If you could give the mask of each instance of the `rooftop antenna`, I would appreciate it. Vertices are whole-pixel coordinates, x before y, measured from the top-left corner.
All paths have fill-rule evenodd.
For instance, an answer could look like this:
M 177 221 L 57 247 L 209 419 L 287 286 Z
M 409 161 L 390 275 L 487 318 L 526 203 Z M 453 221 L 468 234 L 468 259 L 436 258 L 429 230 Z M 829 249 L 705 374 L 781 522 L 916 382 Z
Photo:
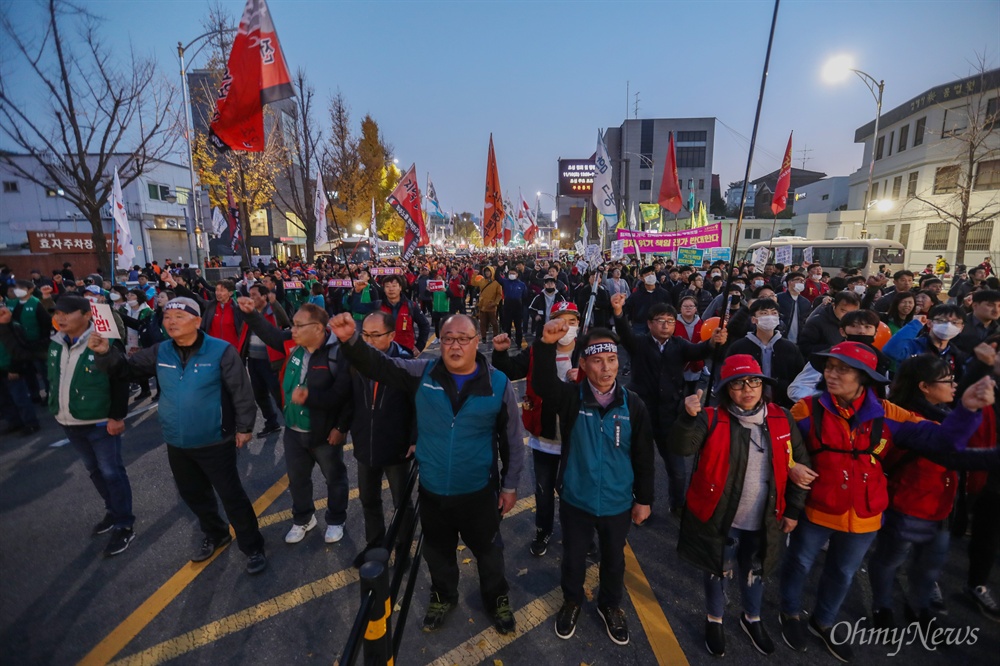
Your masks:
M 634 103 L 634 118 L 638 118 L 639 103 L 640 99 L 638 90 L 634 95 L 635 100 Z
M 807 154 L 813 152 L 813 149 L 809 149 L 805 143 L 804 146 L 801 150 L 797 151 L 802 154 L 801 161 L 801 168 L 805 171 L 807 161 L 811 159 Z

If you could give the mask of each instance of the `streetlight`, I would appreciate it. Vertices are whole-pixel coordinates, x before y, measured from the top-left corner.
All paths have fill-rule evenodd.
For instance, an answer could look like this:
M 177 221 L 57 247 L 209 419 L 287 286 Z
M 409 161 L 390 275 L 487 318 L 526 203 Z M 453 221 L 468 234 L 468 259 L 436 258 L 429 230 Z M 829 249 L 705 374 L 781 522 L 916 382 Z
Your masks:
M 841 55 L 830 59 L 823 69 L 823 78 L 830 83 L 837 83 L 844 80 L 852 72 L 858 76 L 866 85 L 875 99 L 877 105 L 873 136 L 873 142 L 865 198 L 870 197 L 871 192 L 880 118 L 884 88 L 884 80 L 876 80 L 873 76 L 852 67 L 853 62 L 849 56 Z M 868 238 L 867 220 L 869 205 L 865 205 L 861 233 L 861 238 Z
M 209 31 L 193 39 L 185 46 L 179 41 L 177 46 L 182 84 L 185 126 L 186 130 L 190 181 L 193 212 L 195 229 L 201 229 L 200 210 L 201 197 L 196 185 L 196 180 L 193 162 L 193 124 L 191 114 L 191 106 L 189 89 L 186 75 L 185 52 L 195 44 L 208 37 L 219 34 L 227 34 L 236 32 L 235 28 L 224 29 L 220 27 L 216 30 Z M 198 269 L 204 269 L 200 239 L 196 239 L 195 244 L 195 253 Z M 192 57 L 192 61 L 208 43 L 204 42 Z M 190 243 L 192 232 L 190 225 L 186 225 Z

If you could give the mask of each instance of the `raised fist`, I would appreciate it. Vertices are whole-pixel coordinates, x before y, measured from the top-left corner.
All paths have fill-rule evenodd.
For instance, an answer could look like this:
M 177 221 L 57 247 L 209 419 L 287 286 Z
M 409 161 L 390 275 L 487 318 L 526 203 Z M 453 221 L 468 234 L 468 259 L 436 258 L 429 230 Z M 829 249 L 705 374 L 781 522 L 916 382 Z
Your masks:
M 498 352 L 502 352 L 506 351 L 510 348 L 511 344 L 510 338 L 508 334 L 500 334 L 494 336 L 492 340 L 493 351 Z
M 617 317 L 622 315 L 624 304 L 627 298 L 627 295 L 623 293 L 616 293 L 611 298 L 611 303 L 614 314 Z
M 248 297 L 239 297 L 237 300 L 237 304 L 240 310 L 245 314 L 249 314 L 253 312 L 255 308 L 254 304 L 252 299 Z
M 334 335 L 342 342 L 347 342 L 356 333 L 356 326 L 355 321 L 350 313 L 343 312 L 330 319 L 329 328 Z
M 549 321 L 544 327 L 542 333 L 542 342 L 548 344 L 556 344 L 570 328 L 568 324 L 563 318 L 559 317 Z

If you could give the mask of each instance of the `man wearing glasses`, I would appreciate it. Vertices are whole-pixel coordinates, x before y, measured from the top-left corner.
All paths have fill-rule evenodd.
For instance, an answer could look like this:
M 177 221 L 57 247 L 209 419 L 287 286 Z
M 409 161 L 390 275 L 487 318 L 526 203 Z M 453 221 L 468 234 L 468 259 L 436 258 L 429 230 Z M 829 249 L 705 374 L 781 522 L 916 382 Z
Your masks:
M 669 480 L 669 502 L 671 512 L 678 516 L 683 504 L 693 465 L 693 457 L 683 457 L 669 453 L 667 443 L 680 406 L 684 398 L 683 368 L 687 362 L 709 359 L 716 345 L 725 344 L 728 335 L 724 328 L 718 327 L 709 341 L 695 344 L 673 335 L 676 323 L 676 311 L 672 306 L 662 303 L 653 304 L 647 311 L 648 334 L 636 335 L 623 316 L 624 294 L 616 294 L 611 300 L 616 329 L 621 337 L 621 343 L 632 359 L 633 372 L 629 388 L 641 397 L 650 414 L 657 449 L 664 460 Z
M 431 578 L 431 599 L 423 624 L 424 631 L 438 630 L 457 603 L 459 574 L 456 551 L 459 535 L 476 558 L 483 601 L 499 634 L 511 634 L 516 627 L 508 596 L 509 587 L 504 574 L 503 548 L 499 532 L 500 517 L 514 506 L 524 457 L 523 436 L 517 398 L 507 377 L 487 363 L 485 357 L 477 351 L 480 337 L 476 320 L 460 313 L 447 318 L 441 329 L 441 359 L 407 359 L 388 357 L 360 340 L 350 315 L 340 314 L 331 320 L 331 329 L 343 344 L 344 355 L 358 372 L 374 380 L 415 395 L 417 426 L 416 457 L 420 465 L 420 517 L 424 538 L 424 555 Z
M 291 331 L 279 330 L 256 311 L 253 300 L 240 297 L 238 305 L 250 330 L 271 348 L 284 351 L 287 359 L 281 374 L 285 427 L 283 443 L 292 500 L 293 525 L 285 537 L 286 544 L 299 543 L 317 524 L 313 499 L 312 470 L 318 464 L 327 484 L 328 503 L 325 515 L 327 527 L 324 537 L 325 543 L 336 543 L 344 537 L 349 488 L 343 454 L 349 420 L 350 377 L 346 367 L 341 367 L 338 341 L 325 330 L 329 317 L 325 310 L 314 304 L 303 304 L 293 317 Z

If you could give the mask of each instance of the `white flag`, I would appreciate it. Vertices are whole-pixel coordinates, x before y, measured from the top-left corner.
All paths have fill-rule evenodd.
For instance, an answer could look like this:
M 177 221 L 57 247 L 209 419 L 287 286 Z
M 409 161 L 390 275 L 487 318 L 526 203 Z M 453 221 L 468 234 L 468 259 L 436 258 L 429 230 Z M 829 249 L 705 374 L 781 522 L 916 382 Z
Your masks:
M 378 258 L 378 240 L 376 224 L 377 220 L 375 199 L 373 197 L 372 202 L 371 216 L 368 233 L 370 238 L 370 246 L 373 257 L 377 262 Z
M 592 195 L 593 203 L 604 219 L 608 231 L 618 226 L 618 213 L 616 200 L 613 189 L 613 180 L 611 163 L 603 137 L 602 133 L 599 129 L 595 162 L 595 169 Z
M 112 193 L 108 196 L 116 231 L 117 246 L 114 250 L 117 256 L 117 267 L 121 269 L 130 269 L 134 263 L 135 251 L 130 228 L 125 209 L 118 171 L 116 166 L 114 173 Z
M 328 243 L 328 233 L 326 217 L 326 210 L 328 206 L 328 199 L 322 181 L 321 174 L 317 173 L 316 192 L 314 200 L 314 213 L 316 220 L 316 225 L 314 241 L 314 246 L 317 248 Z
M 637 230 L 637 222 L 635 214 L 635 208 L 634 204 L 630 208 L 630 213 L 628 225 L 629 229 L 634 231 Z
M 219 208 L 215 207 L 212 212 L 211 229 L 212 234 L 220 237 L 227 228 L 227 223 L 225 218 Z

